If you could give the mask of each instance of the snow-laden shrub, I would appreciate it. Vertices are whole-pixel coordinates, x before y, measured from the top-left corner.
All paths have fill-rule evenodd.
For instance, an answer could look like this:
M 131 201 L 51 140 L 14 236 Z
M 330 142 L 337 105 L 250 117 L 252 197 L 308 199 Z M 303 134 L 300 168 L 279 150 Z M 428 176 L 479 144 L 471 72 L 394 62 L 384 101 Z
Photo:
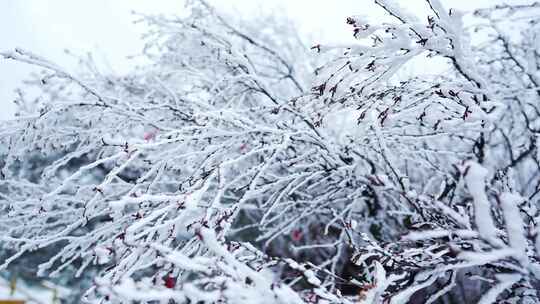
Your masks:
M 102 75 L 88 58 L 85 73 L 74 74 L 26 50 L 2 53 L 3 57 L 43 67 L 46 71 L 30 83 L 42 92 L 35 101 L 20 93 L 18 118 L 0 125 L 0 142 L 4 147 L 0 179 L 1 247 L 17 252 L 0 264 L 2 269 L 30 252 L 57 249 L 39 268 L 37 274 L 51 277 L 98 270 L 82 301 L 99 303 L 151 302 L 210 303 L 395 303 L 443 301 L 444 297 L 463 302 L 538 302 L 538 264 L 537 195 L 540 190 L 540 164 L 537 147 L 539 59 L 537 4 L 498 7 L 476 11 L 476 27 L 465 28 L 462 13 L 444 8 L 438 0 L 427 0 L 429 16 L 421 18 L 390 0 L 375 1 L 394 21 L 376 25 L 357 15 L 347 19 L 358 42 L 347 46 L 314 45 L 310 51 L 286 22 L 271 18 L 240 22 L 231 16 L 221 15 L 203 0 L 191 2 L 184 17 L 141 16 L 151 26 L 143 53 L 149 63 L 124 76 Z M 418 62 L 446 64 L 447 71 L 438 75 L 415 74 L 405 78 L 399 71 Z M 27 166 L 36 157 L 45 162 L 38 169 Z

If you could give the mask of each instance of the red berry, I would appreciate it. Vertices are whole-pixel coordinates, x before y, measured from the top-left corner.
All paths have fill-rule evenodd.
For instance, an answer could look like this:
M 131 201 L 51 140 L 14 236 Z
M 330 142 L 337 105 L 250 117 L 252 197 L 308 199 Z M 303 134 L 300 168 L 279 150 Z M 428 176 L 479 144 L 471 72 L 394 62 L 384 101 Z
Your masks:
M 175 287 L 176 283 L 176 278 L 170 277 L 172 276 L 167 276 L 165 279 L 165 287 L 171 289 Z
M 143 138 L 145 141 L 149 141 L 155 138 L 156 134 L 155 132 L 146 132 L 143 134 Z
M 294 241 L 300 241 L 302 238 L 302 232 L 299 230 L 293 230 L 291 236 Z

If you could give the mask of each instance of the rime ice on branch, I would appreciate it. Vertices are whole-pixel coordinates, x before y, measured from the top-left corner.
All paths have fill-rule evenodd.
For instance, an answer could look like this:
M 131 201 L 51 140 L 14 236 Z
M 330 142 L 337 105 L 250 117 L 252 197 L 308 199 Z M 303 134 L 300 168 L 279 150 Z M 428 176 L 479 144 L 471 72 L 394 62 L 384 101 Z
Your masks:
M 90 58 L 81 58 L 86 72 L 73 73 L 24 49 L 1 53 L 4 58 L 40 66 L 46 70 L 27 83 L 29 89 L 19 91 L 17 119 L 0 124 L 0 208 L 1 248 L 11 255 L 1 262 L 0 269 L 9 269 L 18 261 L 27 261 L 36 250 L 47 258 L 37 273 L 48 277 L 93 275 L 83 301 L 94 303 L 168 302 L 273 303 L 394 303 L 452 301 L 461 303 L 474 299 L 483 303 L 520 300 L 538 303 L 540 243 L 538 205 L 540 161 L 537 145 L 539 126 L 539 81 L 538 5 L 501 6 L 476 11 L 477 25 L 471 30 L 463 25 L 462 13 L 444 8 L 437 0 L 427 0 L 428 16 L 417 16 L 391 0 L 374 1 L 393 21 L 375 25 L 356 15 L 347 19 L 357 41 L 347 46 L 316 45 L 311 53 L 288 21 L 270 17 L 244 21 L 221 14 L 202 0 L 189 1 L 186 17 L 140 16 L 150 27 L 143 53 L 151 62 L 122 77 L 101 74 Z M 442 58 L 449 70 L 442 75 L 418 75 L 405 77 L 398 72 L 418 61 L 429 61 Z M 507 23 L 511 23 L 520 33 L 509 38 Z M 40 93 L 38 100 L 29 96 L 36 87 Z

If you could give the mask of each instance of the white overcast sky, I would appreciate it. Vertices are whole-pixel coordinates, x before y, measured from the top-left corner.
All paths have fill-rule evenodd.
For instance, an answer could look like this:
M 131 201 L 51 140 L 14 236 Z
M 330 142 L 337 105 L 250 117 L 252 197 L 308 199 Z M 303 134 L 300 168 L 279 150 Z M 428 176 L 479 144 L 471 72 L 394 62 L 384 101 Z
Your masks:
M 58 63 L 69 67 L 71 58 L 63 53 L 63 49 L 69 49 L 78 54 L 92 52 L 100 63 L 107 62 L 114 71 L 121 73 L 129 70 L 129 62 L 125 56 L 136 54 L 142 45 L 140 34 L 145 30 L 140 25 L 136 26 L 132 24 L 134 17 L 131 12 L 156 13 L 171 14 L 183 10 L 183 0 L 0 0 L 0 51 L 12 50 L 16 47 L 21 47 L 48 58 Z M 287 15 L 298 24 L 302 32 L 310 35 L 320 43 L 340 41 L 350 38 L 350 32 L 344 21 L 348 15 L 371 15 L 378 16 L 380 12 L 373 4 L 373 0 L 208 0 L 213 4 L 222 9 L 234 11 L 239 18 L 247 16 L 274 12 Z M 14 97 L 14 90 L 32 69 L 26 65 L 0 59 L 0 120 L 12 117 L 14 109 L 12 101 Z M 447 7 L 466 10 L 493 5 L 503 1 L 497 0 L 442 0 Z M 402 5 L 414 11 L 422 11 L 425 7 L 425 0 L 401 0 Z M 512 0 L 504 2 L 517 2 Z

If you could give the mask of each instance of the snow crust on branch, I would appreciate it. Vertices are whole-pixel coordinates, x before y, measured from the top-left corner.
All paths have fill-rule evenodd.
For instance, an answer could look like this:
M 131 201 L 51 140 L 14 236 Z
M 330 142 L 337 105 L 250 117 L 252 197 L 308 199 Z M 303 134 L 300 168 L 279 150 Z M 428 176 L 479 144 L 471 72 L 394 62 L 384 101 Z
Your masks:
M 0 270 L 10 272 L 41 255 L 45 260 L 37 267 L 37 274 L 63 281 L 78 276 L 89 288 L 80 301 L 91 303 L 173 302 L 240 303 L 460 303 L 475 299 L 481 302 L 540 303 L 540 244 L 538 198 L 540 191 L 538 81 L 538 5 L 506 5 L 477 11 L 474 15 L 482 21 L 470 28 L 463 23 L 464 13 L 444 8 L 438 0 L 426 0 L 427 17 L 407 12 L 405 2 L 376 0 L 392 21 L 373 24 L 358 15 L 346 19 L 357 42 L 346 46 L 314 45 L 311 51 L 288 21 L 273 16 L 244 20 L 222 14 L 203 0 L 189 1 L 183 16 L 139 16 L 148 25 L 147 44 L 142 53 L 150 62 L 125 75 L 103 74 L 90 57 L 81 58 L 82 71 L 74 73 L 22 48 L 0 54 L 3 58 L 40 66 L 44 71 L 33 76 L 18 93 L 18 118 L 0 124 L 0 230 Z M 402 75 L 400 71 L 419 60 L 428 64 L 436 58 L 447 63 L 448 71 L 440 75 Z M 504 21 L 519 27 L 519 38 L 508 38 Z

